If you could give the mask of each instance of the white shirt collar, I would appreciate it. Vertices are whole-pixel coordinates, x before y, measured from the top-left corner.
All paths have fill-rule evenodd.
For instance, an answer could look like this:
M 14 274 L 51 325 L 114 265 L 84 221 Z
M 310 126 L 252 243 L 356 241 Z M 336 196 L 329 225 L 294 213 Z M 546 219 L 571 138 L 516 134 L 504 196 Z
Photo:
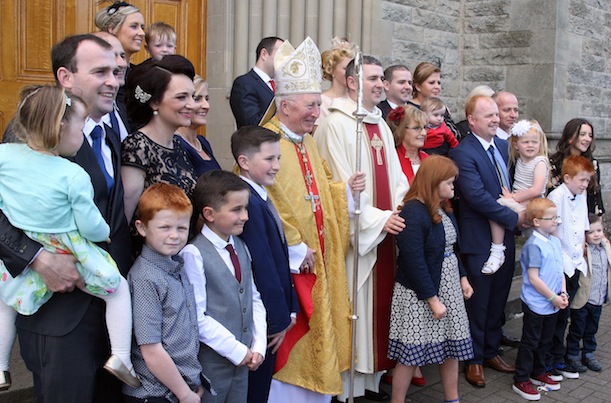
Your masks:
M 262 70 L 255 66 L 254 65 L 253 70 L 265 83 L 269 85 L 269 81 L 271 80 L 271 77 L 266 73 Z
M 486 149 L 486 152 L 491 145 L 494 145 L 494 138 L 489 142 L 484 139 L 476 134 L 474 133 L 476 132 L 470 131 L 481 144 L 485 151 Z
M 545 242 L 547 242 L 549 241 L 549 237 L 547 237 L 544 235 L 540 233 L 536 230 L 533 230 L 533 235 L 538 238 Z
M 90 144 L 91 146 L 92 141 L 91 137 L 91 133 L 95 126 L 100 126 L 102 129 L 103 135 L 102 139 L 104 140 L 106 134 L 104 125 L 102 121 L 96 122 L 92 119 L 89 117 L 87 117 L 85 124 L 83 128 L 83 132 L 86 138 Z
M 229 237 L 229 242 L 226 241 L 214 232 L 205 224 L 201 231 L 202 235 L 203 235 L 218 249 L 225 249 L 228 243 L 234 246 L 234 241 L 232 236 Z
M 395 109 L 398 105 L 394 103 L 387 98 L 386 100 L 387 102 L 391 108 L 391 109 Z
M 266 189 L 262 186 L 256 183 L 250 179 L 244 176 L 240 175 L 241 180 L 242 179 L 250 185 L 264 201 L 266 201 L 268 196 L 267 193 Z
M 299 135 L 291 131 L 284 123 L 280 122 L 282 127 L 283 132 L 290 138 L 297 142 L 302 142 L 304 137 L 306 133 Z
M 496 136 L 499 138 L 506 140 L 510 137 L 509 133 L 505 132 L 504 130 L 499 127 L 498 127 L 496 132 Z

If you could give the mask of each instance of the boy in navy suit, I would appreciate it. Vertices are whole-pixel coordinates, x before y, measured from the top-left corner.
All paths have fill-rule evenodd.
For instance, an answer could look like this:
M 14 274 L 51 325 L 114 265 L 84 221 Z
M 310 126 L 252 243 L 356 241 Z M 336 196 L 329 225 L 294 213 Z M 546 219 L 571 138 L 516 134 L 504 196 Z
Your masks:
M 250 193 L 248 209 L 250 217 L 241 236 L 251 252 L 253 273 L 255 282 L 267 311 L 267 319 L 268 347 L 265 360 L 258 370 L 249 373 L 248 403 L 267 402 L 272 376 L 274 371 L 275 355 L 287 332 L 295 324 L 298 303 L 290 272 L 287 246 L 279 216 L 267 194 L 265 187 L 273 184 L 280 165 L 280 135 L 262 127 L 254 126 L 244 126 L 233 134 L 231 140 L 232 153 L 238 165 L 241 178 L 250 185 Z

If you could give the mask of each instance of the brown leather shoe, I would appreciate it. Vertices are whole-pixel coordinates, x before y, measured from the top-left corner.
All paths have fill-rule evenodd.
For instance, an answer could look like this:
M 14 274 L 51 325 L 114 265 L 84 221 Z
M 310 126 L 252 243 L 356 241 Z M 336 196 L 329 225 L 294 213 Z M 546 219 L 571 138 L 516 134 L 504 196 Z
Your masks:
M 515 366 L 507 363 L 498 355 L 490 359 L 484 360 L 484 366 L 489 367 L 495 370 L 500 372 L 511 373 L 515 372 Z
M 469 364 L 465 366 L 465 375 L 468 382 L 474 386 L 479 387 L 485 387 L 486 384 L 482 365 L 478 364 Z

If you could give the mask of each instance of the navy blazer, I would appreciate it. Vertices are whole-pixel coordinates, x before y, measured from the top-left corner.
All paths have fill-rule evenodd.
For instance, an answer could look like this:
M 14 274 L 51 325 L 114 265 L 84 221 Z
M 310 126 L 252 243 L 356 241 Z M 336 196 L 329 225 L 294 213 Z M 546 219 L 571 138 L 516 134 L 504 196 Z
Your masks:
M 88 142 L 84 140 L 83 145 L 72 160 L 84 168 L 91 178 L 94 189 L 94 201 L 110 227 L 110 233 L 111 245 L 104 242 L 97 245 L 107 250 L 116 262 L 122 274 L 125 275 L 131 266 L 131 239 L 128 225 L 124 211 L 124 196 L 120 172 L 120 147 L 117 136 L 112 135 L 112 129 L 105 124 L 107 143 L 111 149 L 113 162 L 115 185 L 110 195 L 107 194 L 105 177 Z M 34 333 L 52 336 L 62 336 L 68 333 L 78 325 L 85 314 L 90 303 L 98 298 L 89 295 L 79 290 L 68 293 L 57 293 L 33 315 L 27 316 L 18 315 L 16 322 L 18 328 Z
M 249 72 L 236 78 L 231 89 L 230 100 L 230 105 L 237 124 L 238 128 L 248 125 L 258 125 L 274 97 L 274 93 L 268 85 L 260 77 L 252 68 Z
M 382 112 L 382 116 L 385 122 L 389 114 L 392 110 L 393 109 L 390 105 L 387 100 L 383 100 L 385 101 L 381 101 L 377 106 Z
M 417 200 L 410 200 L 404 205 L 400 214 L 405 220 L 406 228 L 395 237 L 399 251 L 397 263 L 396 281 L 415 292 L 420 300 L 432 297 L 438 294 L 446 241 L 443 223 L 434 224 L 425 205 Z M 457 254 L 460 275 L 465 277 L 466 273 Z M 448 214 L 455 228 L 456 224 L 453 214 Z M 454 247 L 456 252 L 458 244 L 458 239 Z
M 274 218 L 266 203 L 249 184 L 250 190 L 249 204 L 248 208 L 249 218 L 240 237 L 244 240 L 249 249 L 252 259 L 252 269 L 255 282 L 267 312 L 268 334 L 275 334 L 287 328 L 291 323 L 290 313 L 299 311 L 298 301 L 289 268 L 288 251 L 286 244 L 282 239 Z
M 456 148 L 450 150 L 449 157 L 454 160 L 459 169 L 459 174 L 456 180 L 456 184 L 460 201 L 458 219 L 461 236 L 461 252 L 468 254 L 487 254 L 491 240 L 491 235 L 488 221 L 492 220 L 506 228 L 506 245 L 513 245 L 513 230 L 517 223 L 518 215 L 508 208 L 500 205 L 496 201 L 501 193 L 501 185 L 496 173 L 496 169 L 491 160 L 488 153 L 476 137 L 471 133 L 462 140 Z M 508 158 L 508 141 L 494 137 L 494 144 L 507 164 Z

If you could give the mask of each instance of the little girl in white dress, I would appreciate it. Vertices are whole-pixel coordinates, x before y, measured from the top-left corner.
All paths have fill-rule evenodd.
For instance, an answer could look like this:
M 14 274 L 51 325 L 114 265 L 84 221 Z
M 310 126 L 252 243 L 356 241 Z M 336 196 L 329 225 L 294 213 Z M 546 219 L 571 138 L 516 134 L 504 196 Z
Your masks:
M 524 211 L 529 201 L 536 198 L 545 196 L 550 171 L 549 164 L 547 142 L 545 134 L 536 120 L 520 120 L 513 125 L 510 130 L 509 148 L 510 164 L 515 164 L 515 170 L 512 193 L 503 188 L 503 196 L 497 200 L 501 205 L 511 208 L 515 212 Z M 492 238 L 491 253 L 482 270 L 482 274 L 493 274 L 501 267 L 505 260 L 504 249 L 505 251 L 504 240 L 505 229 L 495 222 L 490 221 L 490 226 Z

